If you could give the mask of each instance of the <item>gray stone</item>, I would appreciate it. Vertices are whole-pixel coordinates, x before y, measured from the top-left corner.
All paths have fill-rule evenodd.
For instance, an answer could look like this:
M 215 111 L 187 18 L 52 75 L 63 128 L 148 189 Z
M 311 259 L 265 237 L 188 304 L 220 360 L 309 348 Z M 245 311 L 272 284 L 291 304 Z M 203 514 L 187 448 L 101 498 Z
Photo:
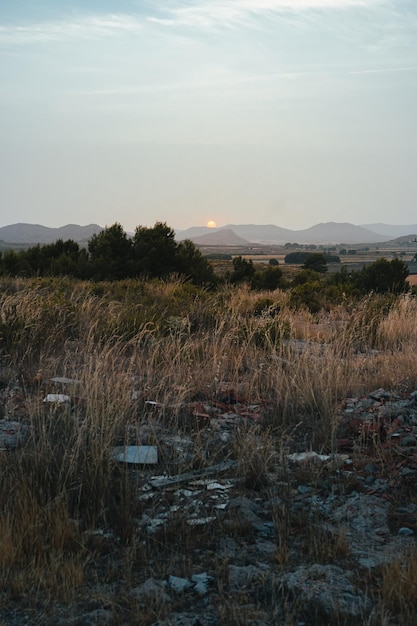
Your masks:
M 310 566 L 301 566 L 291 573 L 284 576 L 284 584 L 297 600 L 299 604 L 301 612 L 306 615 L 324 616 L 335 620 L 335 622 L 340 618 L 362 618 L 372 609 L 372 603 L 361 590 L 356 590 L 351 581 L 353 575 L 336 566 L 315 564 Z
M 245 496 L 241 496 L 230 500 L 229 506 L 231 510 L 238 510 L 239 518 L 243 521 L 251 525 L 256 526 L 260 524 L 263 524 L 263 520 L 255 513 L 259 511 L 260 506 Z
M 173 600 L 166 591 L 166 582 L 154 579 L 153 577 L 149 578 L 143 583 L 137 587 L 131 590 L 130 595 L 141 602 L 146 601 L 152 601 L 159 605 L 171 602 Z
M 231 593 L 237 592 L 253 588 L 256 585 L 262 584 L 269 575 L 270 573 L 270 569 L 267 565 L 259 564 L 258 566 L 250 565 L 243 566 L 229 565 L 229 588 Z
M 302 485 L 298 485 L 297 490 L 299 494 L 307 494 L 312 492 L 312 487 L 310 486 Z
M 388 400 L 392 397 L 392 393 L 383 389 L 384 388 L 380 388 L 370 393 L 369 396 L 371 398 L 378 401 L 384 399 L 384 400 Z
M 256 547 L 257 551 L 261 554 L 263 558 L 272 558 L 276 554 L 277 550 L 277 545 L 275 542 L 261 539 L 256 541 Z
M 186 590 L 192 586 L 192 584 L 190 580 L 185 578 L 179 577 L 170 574 L 168 582 L 170 587 L 177 593 L 182 593 Z
M 165 619 L 161 619 L 151 624 L 151 626 L 218 626 L 218 620 L 214 611 L 206 611 L 202 614 L 200 613 L 170 613 Z
M 388 521 L 387 517 L 390 505 L 388 501 L 384 500 L 379 497 L 374 495 L 361 494 L 353 492 L 341 505 L 337 507 L 333 513 L 333 518 L 336 522 L 345 524 L 347 528 L 360 534 L 365 542 L 369 540 L 371 535 L 375 533 L 375 530 L 383 528 L 389 534 Z
M 69 404 L 71 401 L 71 397 L 68 395 L 60 393 L 48 393 L 43 400 L 44 403 L 63 404 Z
M 205 572 L 204 573 L 194 574 L 191 577 L 192 582 L 195 584 L 194 589 L 195 592 L 202 596 L 208 594 L 208 589 L 209 583 L 212 578 Z

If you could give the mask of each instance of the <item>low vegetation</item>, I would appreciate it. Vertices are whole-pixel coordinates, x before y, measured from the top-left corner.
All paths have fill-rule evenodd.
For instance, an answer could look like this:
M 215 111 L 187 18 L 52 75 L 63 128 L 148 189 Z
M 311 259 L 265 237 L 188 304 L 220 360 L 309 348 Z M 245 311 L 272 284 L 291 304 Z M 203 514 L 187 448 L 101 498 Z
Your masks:
M 174 531 L 149 537 L 138 523 L 144 506 L 137 496 L 146 479 L 141 472 L 123 468 L 112 460 L 111 448 L 133 440 L 144 423 L 154 430 L 149 437 L 158 446 L 158 429 L 163 428 L 201 442 L 194 456 L 180 463 L 163 455 L 158 473 L 176 474 L 231 460 L 237 461 L 236 475 L 244 478 L 245 487 L 265 494 L 270 488 L 268 473 L 279 466 L 285 474 L 284 451 L 307 449 L 333 453 L 341 404 L 350 396 L 358 396 L 381 386 L 404 395 L 417 389 L 417 300 L 405 291 L 403 267 L 381 261 L 377 268 L 386 273 L 388 289 L 379 288 L 363 296 L 376 279 L 371 270 L 339 282 L 309 268 L 294 287 L 254 290 L 247 284 L 223 284 L 214 291 L 177 279 L 83 281 L 68 277 L 2 278 L 0 284 L 0 374 L 2 419 L 22 421 L 28 428 L 29 438 L 14 451 L 0 451 L 1 474 L 0 489 L 0 605 L 5 609 L 11 606 L 38 606 L 45 610 L 45 623 L 53 623 L 53 607 L 88 602 L 92 588 L 106 600 L 106 588 L 118 584 L 117 607 L 112 593 L 106 601 L 113 611 L 112 624 L 151 624 L 164 615 L 163 604 L 139 605 L 127 592 L 150 576 L 162 578 L 169 573 L 186 573 L 203 545 L 212 546 L 212 561 L 203 563 L 213 576 L 225 623 L 249 624 L 224 586 L 223 563 L 215 556 L 222 528 L 209 525 L 198 534 L 180 518 Z M 211 450 L 205 443 L 210 421 L 196 418 L 188 407 L 218 399 L 225 388 L 262 407 L 262 420 L 255 420 L 242 427 L 234 444 Z M 402 561 L 376 575 L 371 592 L 385 623 L 411 624 L 415 601 L 414 588 Z M 49 405 L 42 402 L 56 376 L 77 380 L 74 404 Z M 282 509 L 273 516 L 277 538 L 277 562 L 286 564 L 286 547 L 291 525 Z M 312 526 L 307 527 L 303 550 L 313 561 L 324 548 Z M 342 536 L 327 544 L 326 558 L 343 559 L 345 544 Z M 89 249 L 98 268 L 103 262 L 98 251 L 104 239 L 97 236 Z M 196 252 L 183 246 L 178 254 L 190 259 Z M 406 566 L 415 573 L 415 554 Z M 150 414 L 151 406 L 159 407 L 157 418 Z M 114 264 L 112 277 L 122 270 Z
M 409 291 L 407 263 L 397 257 L 389 261 L 383 257 L 358 269 L 349 271 L 343 264 L 339 271 L 327 274 L 329 263 L 340 263 L 340 257 L 328 253 L 301 251 L 289 253 L 285 258 L 285 263 L 302 263 L 298 272 L 284 273 L 276 259 L 270 259 L 268 264 L 256 267 L 253 261 L 238 255 L 228 258 L 207 258 L 189 239 L 177 244 L 174 231 L 165 223 L 157 223 L 151 228 L 138 226 L 133 237 L 127 236 L 120 224 L 116 223 L 90 238 L 86 247 L 80 247 L 77 242 L 59 240 L 53 244 L 32 247 L 18 252 L 10 250 L 0 255 L 0 277 L 45 277 L 62 276 L 96 281 L 116 281 L 132 278 L 144 280 L 178 278 L 191 284 L 215 291 L 223 288 L 225 284 L 234 285 L 246 284 L 253 290 L 260 291 L 281 289 L 289 291 L 289 304 L 296 308 L 304 306 L 312 313 L 333 307 L 335 303 L 357 300 L 369 292 L 399 294 Z M 221 264 L 221 272 L 215 272 L 216 262 Z

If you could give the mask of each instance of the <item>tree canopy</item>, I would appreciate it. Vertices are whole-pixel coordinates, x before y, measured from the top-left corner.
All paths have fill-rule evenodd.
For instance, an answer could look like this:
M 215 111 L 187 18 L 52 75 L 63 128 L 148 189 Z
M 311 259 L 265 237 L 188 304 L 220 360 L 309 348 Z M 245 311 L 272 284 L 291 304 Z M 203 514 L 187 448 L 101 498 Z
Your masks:
M 165 223 L 158 222 L 152 227 L 137 226 L 133 237 L 128 236 L 121 225 L 117 222 L 91 237 L 86 248 L 71 240 L 65 241 L 59 240 L 52 244 L 42 246 L 38 245 L 17 252 L 10 250 L 0 257 L 0 273 L 17 276 L 49 276 L 66 275 L 78 278 L 97 280 L 118 280 L 126 278 L 165 278 L 174 274 L 183 276 L 195 284 L 203 285 L 215 283 L 214 269 L 190 239 L 177 244 L 174 231 Z

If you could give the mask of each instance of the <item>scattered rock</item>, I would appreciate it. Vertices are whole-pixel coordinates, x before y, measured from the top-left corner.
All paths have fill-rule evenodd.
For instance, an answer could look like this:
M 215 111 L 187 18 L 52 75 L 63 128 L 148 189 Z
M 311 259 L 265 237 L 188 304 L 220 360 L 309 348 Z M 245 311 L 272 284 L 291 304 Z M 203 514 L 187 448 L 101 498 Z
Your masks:
M 176 592 L 177 593 L 182 593 L 192 586 L 192 585 L 191 581 L 185 578 L 179 577 L 170 574 L 169 578 L 168 583 L 172 590 Z
M 198 595 L 202 596 L 207 594 L 209 590 L 209 582 L 213 579 L 205 572 L 198 574 L 193 574 L 191 578 L 192 581 L 195 585 L 194 590 Z
M 251 590 L 262 585 L 270 574 L 270 567 L 265 564 L 259 564 L 259 566 L 249 565 L 243 566 L 233 565 L 229 565 L 228 572 L 229 589 L 231 593 L 234 593 L 250 589 Z
M 150 601 L 160 606 L 160 605 L 172 602 L 172 597 L 166 592 L 167 582 L 156 580 L 151 577 L 139 586 L 132 589 L 129 595 L 140 602 L 146 601 Z
M 283 579 L 286 587 L 293 595 L 296 604 L 302 614 L 313 619 L 322 617 L 335 623 L 339 623 L 340 619 L 353 618 L 362 618 L 371 611 L 372 604 L 362 591 L 355 588 L 352 582 L 353 575 L 337 566 L 314 564 L 310 566 L 300 566 L 294 572 L 284 575 Z

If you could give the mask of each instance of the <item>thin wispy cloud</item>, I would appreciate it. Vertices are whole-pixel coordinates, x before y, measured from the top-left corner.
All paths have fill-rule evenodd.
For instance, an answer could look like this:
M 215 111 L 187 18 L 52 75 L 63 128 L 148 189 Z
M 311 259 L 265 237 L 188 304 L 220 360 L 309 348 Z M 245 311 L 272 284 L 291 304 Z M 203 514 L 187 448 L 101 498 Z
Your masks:
M 303 81 L 307 79 L 318 80 L 328 77 L 405 72 L 417 71 L 417 66 L 373 68 L 357 68 L 349 69 L 344 66 L 324 66 L 319 69 L 309 69 L 293 71 L 287 71 L 259 74 L 231 75 L 226 78 L 219 78 L 211 80 L 200 80 L 146 84 L 125 86 L 103 89 L 87 89 L 69 92 L 65 95 L 72 97 L 105 97 L 132 96 L 146 94 L 155 94 L 165 92 L 205 92 L 210 89 L 215 94 L 217 89 L 221 89 L 222 94 L 228 91 L 250 84 L 266 84 L 270 88 L 279 81 L 280 85 L 284 81 L 292 82 L 298 80 Z
M 130 86 L 107 89 L 94 89 L 82 90 L 75 92 L 69 92 L 68 95 L 79 96 L 112 96 L 140 94 L 154 92 L 176 91 L 191 90 L 196 91 L 219 87 L 223 90 L 227 88 L 231 88 L 249 83 L 258 83 L 269 82 L 275 79 L 292 79 L 320 73 L 308 71 L 288 71 L 264 74 L 232 76 L 210 80 L 198 80 L 178 82 L 172 82 L 148 84 L 143 84 L 139 86 Z
M 6 25 L 0 24 L 0 44 L 18 44 L 44 43 L 78 39 L 82 40 L 140 31 L 147 25 L 183 26 L 200 28 L 221 27 L 231 27 L 248 23 L 255 18 L 264 16 L 269 17 L 276 15 L 296 16 L 315 9 L 335 11 L 350 8 L 370 8 L 381 4 L 384 0 L 210 0 L 194 1 L 179 0 L 170 7 L 153 4 L 147 5 L 147 13 L 115 13 L 96 15 L 73 16 L 64 19 Z
M 142 23 L 136 16 L 128 14 L 108 14 L 99 16 L 89 16 L 72 19 L 6 26 L 0 24 L 0 43 L 17 45 L 22 44 L 55 42 L 78 39 L 87 39 L 112 36 L 118 34 L 139 31 L 142 27 Z
M 316 9 L 327 9 L 336 10 L 361 7 L 368 8 L 381 3 L 381 0 L 249 0 L 229 1 L 212 0 L 205 2 L 179 4 L 166 12 L 156 16 L 149 16 L 148 20 L 168 25 L 179 25 L 201 27 L 207 27 L 215 25 L 229 26 L 237 22 L 241 22 L 255 16 L 270 15 L 281 12 L 289 12 L 296 13 Z

